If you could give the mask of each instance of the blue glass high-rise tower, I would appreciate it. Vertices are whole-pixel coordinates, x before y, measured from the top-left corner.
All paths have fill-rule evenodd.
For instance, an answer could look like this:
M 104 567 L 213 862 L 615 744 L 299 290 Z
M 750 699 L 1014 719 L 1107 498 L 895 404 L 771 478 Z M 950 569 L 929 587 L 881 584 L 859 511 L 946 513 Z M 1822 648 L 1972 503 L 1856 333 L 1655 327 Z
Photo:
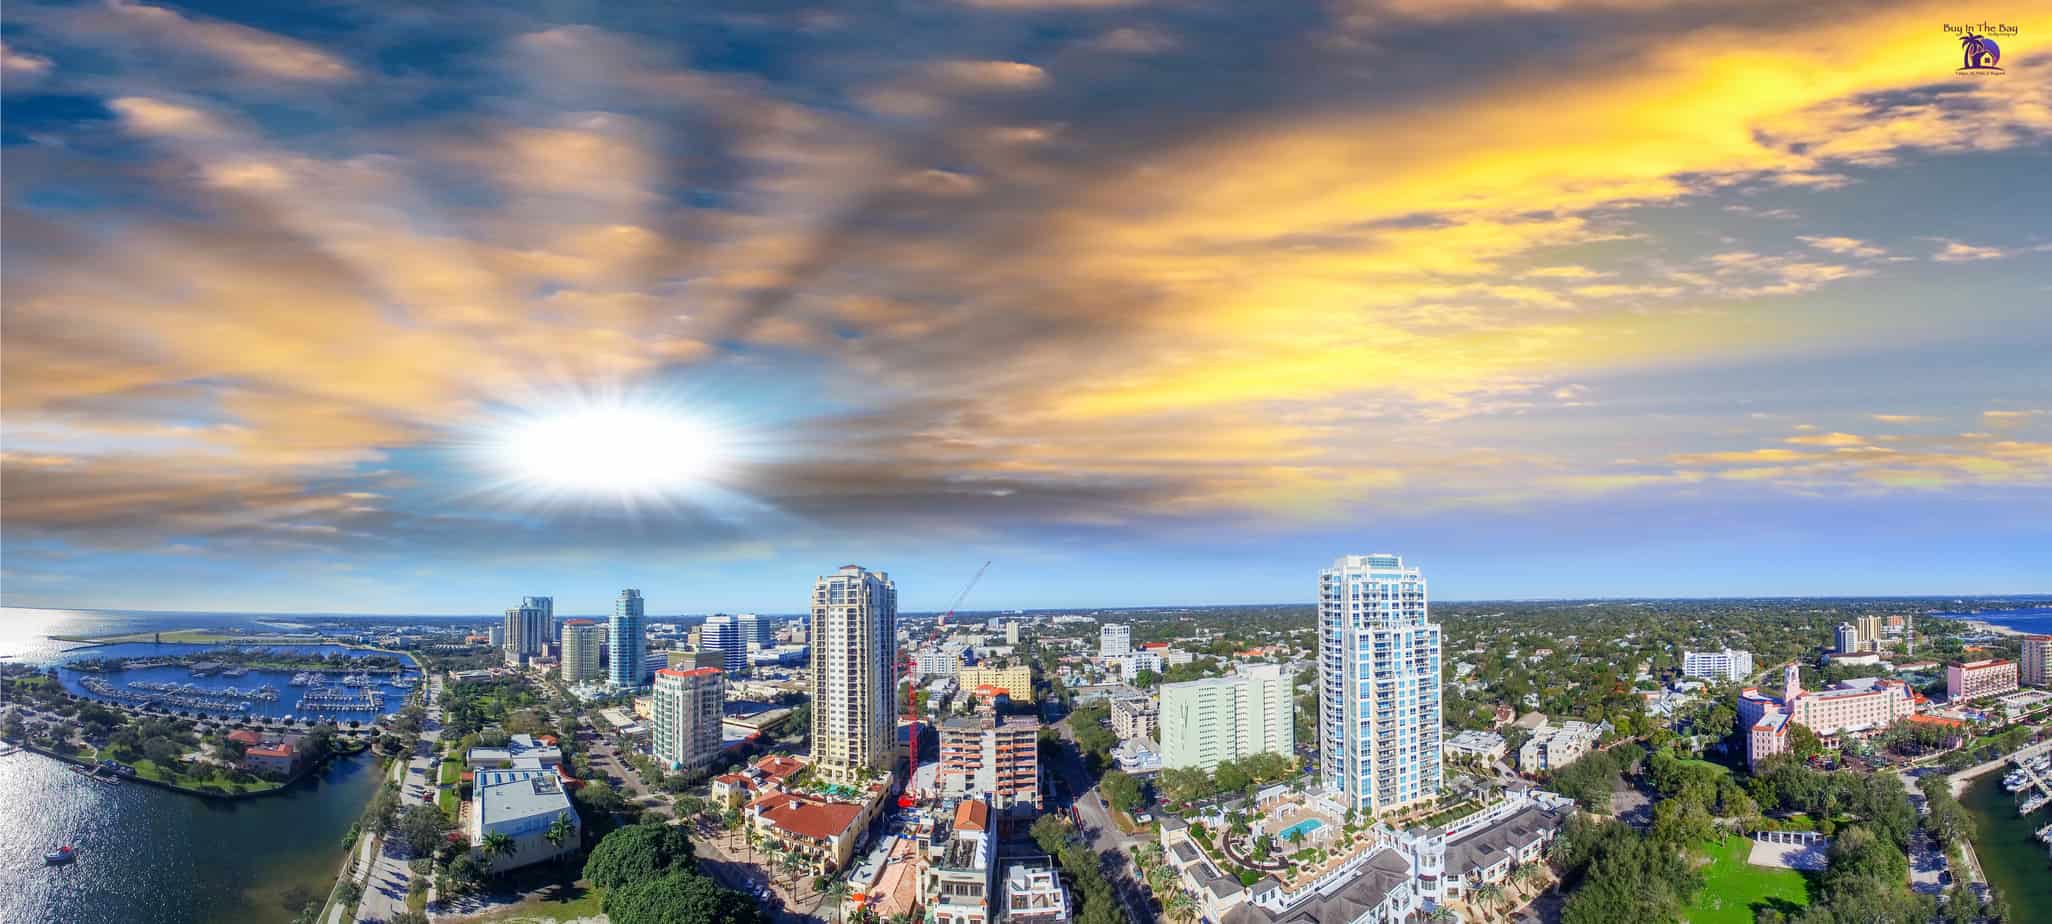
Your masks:
M 646 646 L 644 600 L 637 589 L 625 589 L 618 595 L 608 630 L 609 663 L 608 678 L 612 686 L 630 688 L 642 686 L 645 680 Z
M 1322 782 L 1341 802 L 1368 816 L 1437 795 L 1442 779 L 1441 627 L 1429 621 L 1425 580 L 1416 567 L 1406 567 L 1399 555 L 1345 555 L 1322 573 L 1319 586 L 1320 756 Z

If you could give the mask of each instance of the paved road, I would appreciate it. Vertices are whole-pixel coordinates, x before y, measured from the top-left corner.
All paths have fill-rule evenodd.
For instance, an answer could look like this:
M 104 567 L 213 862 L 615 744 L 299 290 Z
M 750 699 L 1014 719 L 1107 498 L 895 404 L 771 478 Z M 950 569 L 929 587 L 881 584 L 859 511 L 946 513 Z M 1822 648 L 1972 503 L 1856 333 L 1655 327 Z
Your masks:
M 368 871 L 364 897 L 360 903 L 356 920 L 365 924 L 381 924 L 405 909 L 412 876 L 409 864 L 412 858 L 400 839 L 388 837 L 383 840 L 383 847 Z M 442 681 L 438 676 L 430 685 L 426 720 L 413 756 L 403 764 L 395 764 L 394 773 L 400 774 L 402 807 L 422 803 L 423 796 L 432 801 L 439 767 L 433 753 L 440 734 Z
M 1089 778 L 1074 743 L 1068 720 L 1064 719 L 1056 728 L 1068 746 L 1056 749 L 1056 756 L 1049 761 L 1049 771 L 1065 783 L 1082 822 L 1081 828 L 1091 847 L 1099 853 L 1108 878 L 1133 924 L 1152 924 L 1154 917 L 1146 894 L 1132 875 L 1132 864 L 1127 849 L 1140 843 L 1140 839 L 1124 834 L 1113 824 L 1094 780 Z M 1107 854 L 1114 855 L 1109 863 L 1103 862 Z M 1070 807 L 1056 804 L 1057 809 Z

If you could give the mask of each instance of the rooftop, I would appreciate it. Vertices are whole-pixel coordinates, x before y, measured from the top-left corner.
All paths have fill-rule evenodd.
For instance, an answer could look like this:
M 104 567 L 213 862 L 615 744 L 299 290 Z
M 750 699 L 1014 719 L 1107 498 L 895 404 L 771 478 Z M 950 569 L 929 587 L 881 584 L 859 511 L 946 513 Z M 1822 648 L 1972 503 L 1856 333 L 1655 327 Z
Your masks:
M 522 768 L 507 770 L 483 770 L 476 773 L 474 784 L 474 800 L 479 819 L 485 825 L 544 815 L 573 811 L 559 776 L 552 770 Z
M 789 832 L 818 840 L 830 840 L 846 832 L 862 811 L 862 807 L 853 803 L 829 802 L 791 793 L 771 793 L 750 804 L 757 815 L 777 827 Z

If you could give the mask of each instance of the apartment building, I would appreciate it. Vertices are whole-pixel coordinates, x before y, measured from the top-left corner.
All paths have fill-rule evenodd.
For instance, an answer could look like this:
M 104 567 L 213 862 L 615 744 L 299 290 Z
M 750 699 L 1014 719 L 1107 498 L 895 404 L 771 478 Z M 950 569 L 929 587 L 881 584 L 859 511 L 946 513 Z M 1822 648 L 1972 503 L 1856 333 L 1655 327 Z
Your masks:
M 949 719 L 939 726 L 941 762 L 939 784 L 944 797 L 984 800 L 999 811 L 1036 810 L 1042 805 L 1038 783 L 1038 742 L 1039 722 L 1028 716 L 999 717 L 986 714 Z
M 718 667 L 701 667 L 688 669 L 664 669 L 656 671 L 651 698 L 651 747 L 654 758 L 670 770 L 691 770 L 705 767 L 719 755 L 723 745 L 722 718 L 724 698 L 724 672 Z
M 1396 554 L 1342 556 L 1319 575 L 1320 769 L 1324 783 L 1347 806 L 1371 815 L 1436 796 L 1442 783 L 1441 628 L 1429 618 L 1426 578 Z M 1164 729 L 1169 721 L 1164 703 Z
M 1198 768 L 1207 769 L 1263 751 L 1290 756 L 1293 751 L 1294 712 L 1289 680 L 1279 664 L 1242 665 L 1239 674 L 1161 686 L 1158 714 L 1164 768 Z
M 897 590 L 885 572 L 871 572 L 855 564 L 816 579 L 811 610 L 812 756 L 820 776 L 828 782 L 853 782 L 872 773 L 890 773 L 895 746 L 896 694 L 895 690 Z

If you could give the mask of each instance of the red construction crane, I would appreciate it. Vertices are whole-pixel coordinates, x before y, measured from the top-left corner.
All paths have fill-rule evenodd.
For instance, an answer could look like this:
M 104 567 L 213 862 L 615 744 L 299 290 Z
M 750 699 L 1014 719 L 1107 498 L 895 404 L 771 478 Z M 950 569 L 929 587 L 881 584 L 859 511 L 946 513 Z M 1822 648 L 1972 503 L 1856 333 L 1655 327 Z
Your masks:
M 920 728 L 916 694 L 918 678 L 914 658 L 908 650 L 902 665 L 905 678 L 904 700 L 908 725 L 908 757 L 906 785 L 898 801 L 901 808 L 910 808 L 918 801 L 914 794 L 913 781 L 918 765 L 917 759 Z M 944 614 L 936 621 L 935 638 L 990 566 L 991 562 L 986 560 Z

